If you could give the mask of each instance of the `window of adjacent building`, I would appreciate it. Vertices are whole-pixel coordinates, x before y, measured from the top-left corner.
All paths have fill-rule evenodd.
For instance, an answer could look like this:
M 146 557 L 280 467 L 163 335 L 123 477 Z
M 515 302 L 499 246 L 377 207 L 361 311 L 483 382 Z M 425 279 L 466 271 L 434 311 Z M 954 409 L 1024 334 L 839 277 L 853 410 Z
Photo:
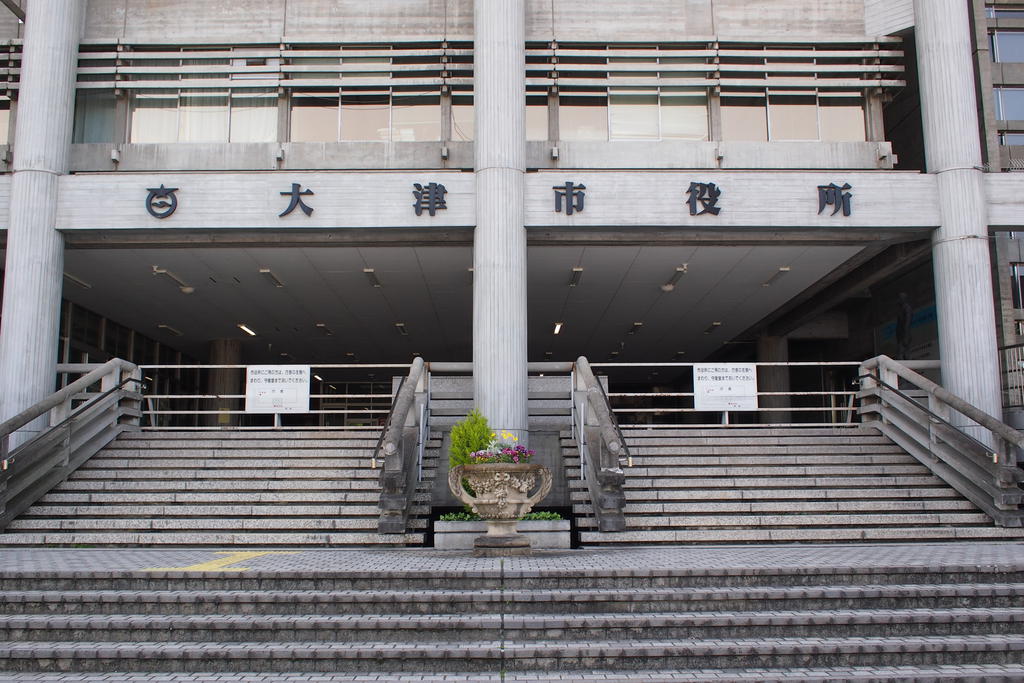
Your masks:
M 133 92 L 131 102 L 130 125 L 130 143 L 206 142 L 211 143 L 240 142 L 268 142 L 277 140 L 277 97 L 272 89 L 240 89 L 231 91 L 181 90 L 149 90 Z
M 990 36 L 990 51 L 992 62 L 1011 62 L 1024 63 L 1024 31 L 995 31 Z
M 1000 145 L 1006 145 L 1013 146 L 1015 145 L 1024 146 L 1024 133 L 1001 133 L 999 136 Z
M 1024 263 L 1012 263 L 1010 266 L 1010 274 L 1011 296 L 1014 309 L 1020 309 L 1024 308 Z
M 994 89 L 994 95 L 996 114 L 997 120 L 1024 120 L 1024 88 L 1010 88 L 998 87 Z
M 1024 321 L 1018 320 L 1015 323 L 1015 331 L 1018 336 L 1024 336 Z
M 985 8 L 986 18 L 993 18 L 1020 19 L 1024 18 L 1024 8 L 1016 8 L 1014 9 L 990 6 Z

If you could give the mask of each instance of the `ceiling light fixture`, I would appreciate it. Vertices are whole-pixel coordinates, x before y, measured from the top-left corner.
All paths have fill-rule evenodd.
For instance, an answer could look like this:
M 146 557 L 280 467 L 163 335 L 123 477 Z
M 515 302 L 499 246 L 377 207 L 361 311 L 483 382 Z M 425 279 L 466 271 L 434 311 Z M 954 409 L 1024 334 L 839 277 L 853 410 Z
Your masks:
M 555 322 L 554 325 L 553 334 L 557 335 L 560 334 L 561 330 L 563 326 L 563 322 Z
M 64 280 L 65 279 L 81 288 L 86 289 L 91 289 L 92 285 L 77 277 L 66 272 L 63 273 Z
M 408 336 L 408 332 L 406 329 L 404 322 L 397 322 L 393 324 L 401 336 Z
M 632 323 L 632 327 L 627 331 L 627 335 L 634 335 L 644 324 L 643 322 L 637 321 Z
M 722 325 L 722 322 L 718 321 L 714 321 L 702 332 L 705 334 L 709 334 L 716 330 L 716 329 Z
M 382 284 L 377 277 L 375 273 L 375 269 L 371 268 L 364 268 L 363 271 L 364 275 L 366 276 L 370 283 L 374 288 L 381 288 Z
M 325 336 L 333 336 L 334 334 L 332 330 L 325 323 L 319 322 L 315 323 L 315 327 L 325 334 Z
M 778 271 L 773 274 L 768 280 L 762 283 L 762 287 L 769 287 L 773 284 L 780 278 L 791 271 L 791 266 L 783 266 L 778 268 Z
M 317 374 L 313 374 L 313 378 L 321 382 L 323 381 L 322 377 Z
M 676 267 L 675 271 L 671 278 L 667 282 L 660 286 L 660 289 L 664 292 L 668 293 L 674 290 L 676 285 L 683 274 L 687 273 L 688 264 L 683 264 Z
M 179 337 L 183 336 L 183 333 L 177 329 L 171 326 L 166 324 L 161 323 L 156 326 L 159 329 L 167 332 L 174 336 Z
M 679 350 L 673 355 L 672 360 L 676 361 L 684 357 L 686 352 L 682 350 Z
M 571 277 L 568 283 L 568 287 L 576 287 L 579 283 L 584 269 L 581 267 L 573 267 L 571 273 Z
M 172 272 L 156 265 L 152 265 L 152 275 L 164 275 L 176 283 L 183 294 L 191 294 L 195 291 L 194 288 Z
M 278 288 L 282 288 L 286 285 L 272 272 L 270 268 L 266 268 L 260 267 L 259 272 L 265 276 L 274 286 Z
M 237 326 L 239 329 L 251 336 L 256 336 L 256 332 L 250 328 L 244 323 L 238 323 Z

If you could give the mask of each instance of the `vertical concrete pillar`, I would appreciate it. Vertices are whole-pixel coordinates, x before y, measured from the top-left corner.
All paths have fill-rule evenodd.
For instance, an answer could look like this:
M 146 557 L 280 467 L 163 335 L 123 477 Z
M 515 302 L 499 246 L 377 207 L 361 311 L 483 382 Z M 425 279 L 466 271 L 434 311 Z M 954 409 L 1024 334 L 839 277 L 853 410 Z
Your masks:
M 527 394 L 527 320 L 526 241 L 523 212 L 525 160 L 525 0 L 475 0 L 474 77 L 476 217 L 474 240 L 473 365 L 475 403 L 493 427 L 511 430 L 525 440 L 528 427 Z
M 55 228 L 59 176 L 67 173 L 72 128 L 78 45 L 85 2 L 61 0 L 35 0 L 28 2 L 14 142 L 3 305 L 3 321 L 0 330 L 0 421 L 10 418 L 54 391 L 63 267 L 63 239 Z M 21 442 L 31 434 L 22 434 Z
M 224 368 L 210 370 L 207 380 L 207 389 L 210 394 L 224 395 L 244 393 L 244 369 L 235 369 Z M 242 348 L 240 339 L 217 339 L 209 341 L 209 364 L 214 365 L 241 365 Z M 206 416 L 208 426 L 233 426 L 238 424 L 238 414 L 224 412 Z M 243 403 L 238 399 L 211 399 L 209 409 L 223 411 L 238 410 Z
M 759 336 L 757 342 L 757 358 L 759 362 L 785 363 L 789 361 L 788 350 L 788 338 L 779 336 Z M 790 388 L 789 368 L 785 366 L 761 366 L 758 370 L 758 392 L 788 392 Z M 787 408 L 791 405 L 789 396 L 761 396 L 758 405 L 763 408 Z M 790 421 L 790 412 L 773 410 L 769 412 L 761 412 L 758 419 L 762 423 L 782 423 Z
M 932 239 L 934 272 L 943 386 L 994 417 L 1001 418 L 1000 382 L 984 184 L 969 22 L 968 3 L 961 0 L 914 0 L 923 129 L 928 173 L 936 175 L 941 224 Z

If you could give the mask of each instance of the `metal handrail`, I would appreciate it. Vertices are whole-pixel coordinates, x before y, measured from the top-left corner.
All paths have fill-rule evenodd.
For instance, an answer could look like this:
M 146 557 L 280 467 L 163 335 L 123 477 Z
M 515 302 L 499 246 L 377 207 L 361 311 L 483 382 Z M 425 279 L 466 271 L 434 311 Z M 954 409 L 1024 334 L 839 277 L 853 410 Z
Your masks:
M 10 435 L 76 395 L 101 379 L 115 369 L 126 370 L 134 370 L 136 366 L 119 358 L 115 358 L 90 371 L 82 377 L 12 417 L 0 424 L 0 457 L 6 458 L 8 451 L 8 442 Z

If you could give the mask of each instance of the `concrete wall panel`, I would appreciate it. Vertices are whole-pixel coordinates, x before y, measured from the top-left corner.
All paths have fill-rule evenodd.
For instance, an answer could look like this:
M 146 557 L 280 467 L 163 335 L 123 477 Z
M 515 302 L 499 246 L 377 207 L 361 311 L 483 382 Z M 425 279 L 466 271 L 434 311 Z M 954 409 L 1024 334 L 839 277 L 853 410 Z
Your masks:
M 128 3 L 132 0 L 88 0 L 83 38 L 85 40 L 115 41 L 124 37 L 125 19 Z
M 604 42 L 609 41 L 651 43 L 659 41 L 677 41 L 711 36 L 712 32 L 710 8 L 710 0 L 651 0 L 629 4 L 628 12 L 623 12 L 623 4 L 614 2 L 595 2 L 588 0 L 534 0 L 528 7 L 527 40 L 548 40 L 545 30 L 552 30 L 555 39 L 564 42 Z M 551 4 L 549 28 L 545 26 L 545 6 Z
M 388 0 L 384 2 L 368 2 L 364 0 L 305 0 L 287 3 L 287 17 L 285 23 L 285 39 L 320 40 L 327 42 L 363 42 L 425 40 L 441 40 L 445 33 L 446 15 L 451 3 L 456 11 L 461 11 L 461 5 L 447 0 Z M 469 18 L 471 25 L 472 9 L 470 5 Z M 466 20 L 460 19 L 459 26 Z
M 746 0 L 715 0 L 713 4 L 715 29 L 721 39 L 739 39 L 758 36 L 763 40 L 769 36 L 793 40 L 801 40 L 818 35 L 829 37 L 843 36 L 860 37 L 865 36 L 865 21 L 863 0 L 836 2 L 832 0 L 759 0 L 756 4 Z
M 285 0 L 233 0 L 229 2 L 211 2 L 207 0 L 176 0 L 172 2 L 158 2 L 143 0 L 127 0 L 123 39 L 130 43 L 150 43 L 163 44 L 191 41 L 206 43 L 278 42 L 283 32 L 285 13 Z M 314 5 L 312 1 L 289 5 Z
M 877 36 L 890 35 L 914 26 L 913 0 L 864 0 L 865 24 L 866 35 Z

